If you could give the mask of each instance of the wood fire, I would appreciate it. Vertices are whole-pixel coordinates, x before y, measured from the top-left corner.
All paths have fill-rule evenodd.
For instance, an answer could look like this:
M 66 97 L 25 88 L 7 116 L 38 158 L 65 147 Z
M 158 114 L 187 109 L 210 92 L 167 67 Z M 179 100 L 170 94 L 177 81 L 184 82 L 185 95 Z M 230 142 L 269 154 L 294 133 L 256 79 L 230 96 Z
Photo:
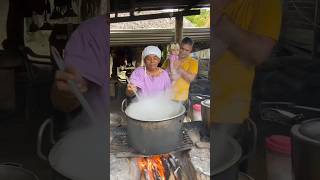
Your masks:
M 181 175 L 180 174 L 181 168 L 179 164 L 178 159 L 173 156 L 173 155 L 166 154 L 164 155 L 159 155 L 147 157 L 139 158 L 137 158 L 137 164 L 139 168 L 140 172 L 140 179 L 143 180 L 179 180 Z

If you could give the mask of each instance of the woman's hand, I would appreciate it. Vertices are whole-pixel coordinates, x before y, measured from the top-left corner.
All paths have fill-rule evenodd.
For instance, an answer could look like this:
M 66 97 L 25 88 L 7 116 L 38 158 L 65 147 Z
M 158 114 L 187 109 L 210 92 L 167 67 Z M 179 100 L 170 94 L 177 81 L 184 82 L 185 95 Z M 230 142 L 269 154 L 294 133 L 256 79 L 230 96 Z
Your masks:
M 79 90 L 83 93 L 87 92 L 88 90 L 88 84 L 86 80 L 81 77 L 81 76 L 75 69 L 71 68 L 66 68 L 65 71 L 57 71 L 55 75 L 55 84 L 58 91 L 62 91 L 61 92 L 64 96 L 73 98 L 75 97 L 70 88 L 67 81 L 72 80 L 78 85 Z
M 134 85 L 130 83 L 127 85 L 127 94 L 128 96 L 132 96 L 136 93 L 134 92 L 137 92 L 137 87 Z
M 88 91 L 88 87 L 89 85 L 87 81 L 81 77 L 81 76 L 76 70 L 71 68 L 68 68 L 64 70 L 66 71 L 57 71 L 55 75 L 55 80 L 51 93 L 51 99 L 54 107 L 59 110 L 65 112 L 71 112 L 80 106 L 79 102 L 69 87 L 68 82 L 70 80 L 74 80 L 81 92 L 84 93 Z

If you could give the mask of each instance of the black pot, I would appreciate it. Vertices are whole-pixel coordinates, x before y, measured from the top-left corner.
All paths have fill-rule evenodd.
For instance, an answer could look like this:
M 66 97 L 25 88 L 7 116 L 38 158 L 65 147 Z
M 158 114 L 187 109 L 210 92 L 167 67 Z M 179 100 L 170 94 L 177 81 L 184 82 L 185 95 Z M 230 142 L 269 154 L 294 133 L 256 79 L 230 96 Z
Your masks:
M 291 130 L 292 136 L 292 155 L 293 169 L 294 175 L 296 180 L 319 180 L 320 176 L 320 170 L 319 172 L 320 162 L 320 118 L 317 118 L 306 121 L 299 125 L 295 125 Z
M 212 165 L 212 170 L 211 174 L 213 179 L 216 180 L 238 180 L 239 170 L 239 161 L 241 157 L 242 151 L 240 146 L 238 142 L 229 136 L 214 132 L 213 136 L 213 140 L 212 161 L 211 159 Z
M 17 180 L 39 180 L 36 175 L 32 172 L 26 169 L 22 168 L 22 166 L 21 165 L 8 163 L 9 164 L 0 164 L 0 179 L 3 180 L 10 180 L 8 179 Z
M 182 127 L 185 111 L 185 107 L 181 104 L 181 109 L 179 113 L 175 116 L 167 119 L 162 119 L 155 121 L 147 121 L 135 119 L 131 117 L 126 113 L 127 122 L 128 138 L 128 142 L 130 146 L 140 153 L 147 155 L 159 154 L 163 154 L 168 153 L 175 150 L 177 146 L 182 142 Z

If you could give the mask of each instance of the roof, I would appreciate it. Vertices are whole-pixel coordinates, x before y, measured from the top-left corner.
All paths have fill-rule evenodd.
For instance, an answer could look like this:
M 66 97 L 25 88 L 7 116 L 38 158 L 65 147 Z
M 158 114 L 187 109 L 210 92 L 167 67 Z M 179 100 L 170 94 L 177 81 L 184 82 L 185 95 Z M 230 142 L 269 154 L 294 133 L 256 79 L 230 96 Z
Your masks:
M 111 23 L 110 26 L 111 31 L 116 30 L 129 30 L 148 29 L 174 29 L 175 27 L 175 18 L 161 18 L 159 19 L 154 19 L 135 21 L 127 22 Z M 186 28 L 190 28 L 195 26 L 190 22 L 190 21 L 185 18 L 183 20 L 183 26 Z M 137 15 L 141 15 L 150 14 L 150 13 L 155 14 L 163 11 L 148 11 L 146 12 L 138 12 Z M 119 14 L 119 17 L 123 16 L 123 14 Z
M 210 3 L 209 4 L 209 0 L 160 0 L 162 1 L 156 0 L 110 0 L 110 11 L 111 13 L 118 12 L 130 12 L 130 10 L 139 11 L 151 10 L 172 9 L 188 9 L 200 7 L 208 7 Z
M 111 46 L 129 46 L 142 45 L 153 44 L 157 45 L 162 44 L 166 44 L 170 43 L 174 41 L 175 34 L 175 30 L 173 29 L 150 29 L 144 30 L 138 29 L 140 30 L 112 30 L 110 34 L 111 34 L 110 41 Z M 183 31 L 183 36 L 187 36 L 191 38 L 196 42 L 208 42 L 210 38 L 210 32 L 209 28 L 184 28 Z

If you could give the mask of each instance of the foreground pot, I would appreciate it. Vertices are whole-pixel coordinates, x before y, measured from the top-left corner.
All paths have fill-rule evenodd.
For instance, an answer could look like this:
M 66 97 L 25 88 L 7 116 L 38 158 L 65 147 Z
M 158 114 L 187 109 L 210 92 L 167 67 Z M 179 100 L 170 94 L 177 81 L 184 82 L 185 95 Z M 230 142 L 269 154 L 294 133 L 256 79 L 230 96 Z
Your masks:
M 22 166 L 17 164 L 0 164 L 0 179 L 3 180 L 10 180 L 8 179 L 17 180 L 38 180 L 38 177 L 32 172 L 26 169 L 22 168 Z
M 213 133 L 213 140 L 214 142 L 212 148 L 213 146 L 212 165 L 213 165 L 211 174 L 214 180 L 238 180 L 239 172 L 239 161 L 241 157 L 242 151 L 240 146 L 238 142 L 229 136 L 218 133 Z
M 127 120 L 128 138 L 128 142 L 130 146 L 140 153 L 147 155 L 162 154 L 168 153 L 175 150 L 178 145 L 182 142 L 182 125 L 186 108 L 181 104 L 180 109 L 178 114 L 172 117 L 165 119 L 161 119 L 154 121 L 148 121 L 135 119 L 129 116 L 127 112 L 125 111 L 126 116 Z

